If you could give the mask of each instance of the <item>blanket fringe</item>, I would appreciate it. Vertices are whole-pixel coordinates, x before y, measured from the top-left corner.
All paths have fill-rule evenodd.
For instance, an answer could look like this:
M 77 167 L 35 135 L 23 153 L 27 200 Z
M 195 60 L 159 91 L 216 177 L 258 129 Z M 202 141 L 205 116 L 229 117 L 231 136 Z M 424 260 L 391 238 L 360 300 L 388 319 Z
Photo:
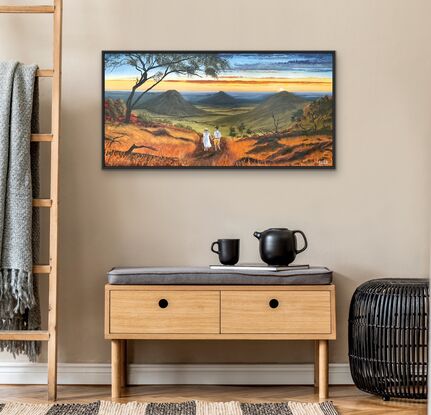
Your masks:
M 15 359 L 19 355 L 26 355 L 31 362 L 36 362 L 41 350 L 41 341 L 15 341 L 5 340 L 0 342 L 0 350 L 1 352 L 5 351 L 11 353 Z M 28 309 L 22 314 L 15 315 L 13 312 L 11 318 L 0 317 L 0 331 L 20 331 L 31 330 L 35 328 L 29 327 L 29 320 L 27 316 L 29 311 Z M 10 311 L 11 307 L 5 307 L 6 303 L 4 302 L 0 302 L 0 316 L 6 316 Z
M 2 304 L 2 317 L 14 317 L 17 313 L 24 314 L 27 309 L 31 309 L 36 303 L 33 287 L 33 273 L 27 271 L 16 269 L 0 269 L 0 301 Z
M 11 341 L 0 341 L 0 351 L 3 352 L 5 351 L 11 353 L 15 359 L 19 355 L 24 355 L 28 356 L 29 361 L 33 363 L 37 361 L 38 356 L 40 355 L 41 343 L 37 341 Z

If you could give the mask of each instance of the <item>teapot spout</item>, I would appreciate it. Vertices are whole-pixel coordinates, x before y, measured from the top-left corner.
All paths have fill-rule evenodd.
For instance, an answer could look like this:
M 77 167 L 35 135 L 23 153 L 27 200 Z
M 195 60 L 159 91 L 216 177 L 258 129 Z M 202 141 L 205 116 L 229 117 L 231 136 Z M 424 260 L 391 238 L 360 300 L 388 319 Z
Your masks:
M 258 239 L 262 238 L 261 237 L 261 232 L 254 232 L 253 236 L 257 238 Z

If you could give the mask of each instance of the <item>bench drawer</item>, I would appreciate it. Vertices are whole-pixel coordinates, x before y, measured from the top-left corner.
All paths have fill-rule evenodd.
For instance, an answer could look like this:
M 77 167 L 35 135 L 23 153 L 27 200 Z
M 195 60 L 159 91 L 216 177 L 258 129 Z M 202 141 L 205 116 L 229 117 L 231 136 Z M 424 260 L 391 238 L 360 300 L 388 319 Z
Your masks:
M 221 333 L 237 333 L 274 334 L 278 333 L 301 334 L 331 334 L 331 297 L 329 291 L 222 291 L 221 296 Z
M 110 333 L 137 333 L 158 334 L 163 333 L 167 334 L 190 333 L 220 333 L 219 317 L 220 313 L 220 291 L 200 291 L 200 293 L 183 291 L 110 291 L 110 312 L 109 321 Z

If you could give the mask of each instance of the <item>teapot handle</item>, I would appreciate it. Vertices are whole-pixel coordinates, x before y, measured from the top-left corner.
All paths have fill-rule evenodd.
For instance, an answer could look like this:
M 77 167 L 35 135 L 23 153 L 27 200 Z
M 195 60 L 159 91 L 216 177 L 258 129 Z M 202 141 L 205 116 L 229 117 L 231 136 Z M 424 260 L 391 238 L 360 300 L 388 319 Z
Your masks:
M 299 250 L 295 249 L 296 250 L 296 254 L 298 254 L 302 252 L 308 247 L 308 243 L 305 235 L 302 231 L 298 230 L 295 230 L 291 232 L 295 235 L 297 233 L 301 234 L 303 238 L 304 242 L 304 244 L 303 248 Z

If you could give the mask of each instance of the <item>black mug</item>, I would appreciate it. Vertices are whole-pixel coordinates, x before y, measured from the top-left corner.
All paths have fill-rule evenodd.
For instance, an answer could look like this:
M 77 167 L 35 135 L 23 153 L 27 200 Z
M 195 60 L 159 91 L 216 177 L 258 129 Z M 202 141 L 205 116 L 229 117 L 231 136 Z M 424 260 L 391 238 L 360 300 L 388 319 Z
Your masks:
M 219 239 L 211 244 L 211 248 L 212 252 L 218 254 L 220 263 L 224 265 L 234 265 L 238 262 L 239 258 L 239 239 Z M 214 249 L 215 245 L 219 246 L 218 247 L 218 251 Z

